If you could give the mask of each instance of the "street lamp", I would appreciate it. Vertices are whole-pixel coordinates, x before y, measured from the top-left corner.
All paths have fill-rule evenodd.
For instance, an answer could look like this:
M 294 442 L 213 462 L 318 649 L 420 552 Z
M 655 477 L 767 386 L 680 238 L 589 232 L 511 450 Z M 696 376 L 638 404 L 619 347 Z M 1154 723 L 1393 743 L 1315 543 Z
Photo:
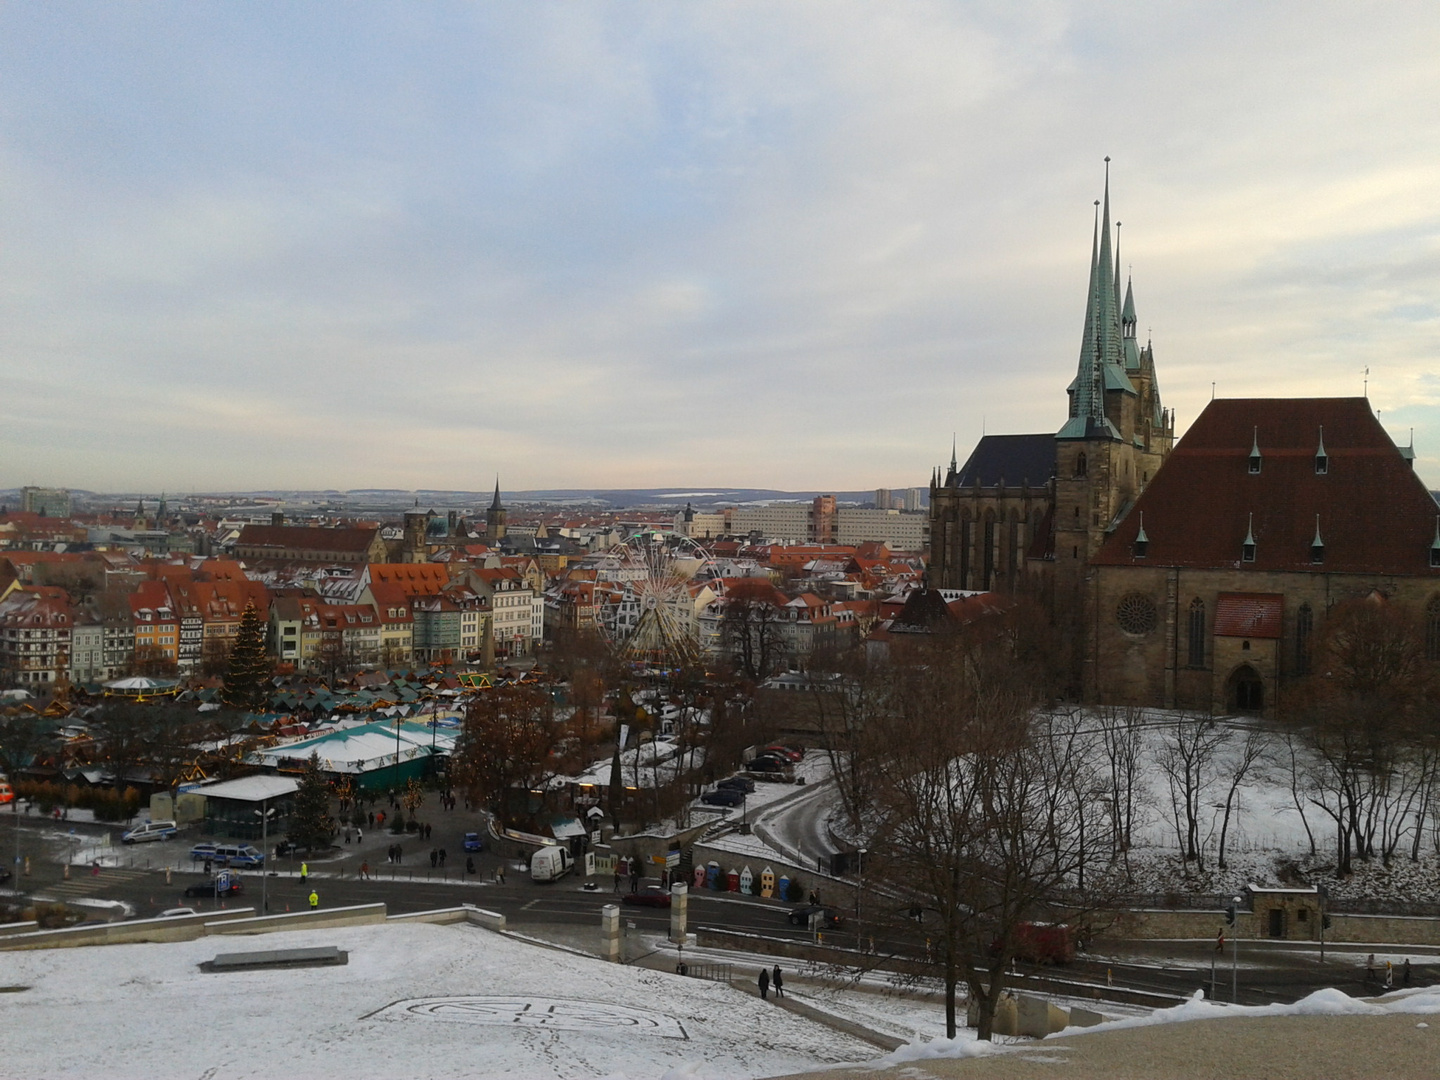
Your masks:
M 262 820 L 262 860 L 261 864 L 262 882 L 262 915 L 268 914 L 268 878 L 269 874 L 268 827 L 268 821 L 272 815 L 278 813 L 278 810 L 269 810 L 267 798 L 261 798 L 261 810 L 251 811 Z

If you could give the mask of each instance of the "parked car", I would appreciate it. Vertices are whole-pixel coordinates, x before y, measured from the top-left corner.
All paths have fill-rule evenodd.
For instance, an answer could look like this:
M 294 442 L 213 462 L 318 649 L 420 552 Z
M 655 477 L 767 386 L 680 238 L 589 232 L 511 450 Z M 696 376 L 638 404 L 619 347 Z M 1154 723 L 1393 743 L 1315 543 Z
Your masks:
M 811 915 L 818 915 L 820 919 L 820 929 L 832 929 L 840 927 L 843 922 L 843 918 L 838 912 L 820 905 L 807 905 L 792 909 L 788 913 L 788 920 L 791 925 L 810 926 Z
M 274 849 L 276 857 L 292 856 L 298 853 L 300 849 L 300 845 L 290 840 L 282 840 L 277 842 Z
M 154 841 L 168 841 L 178 836 L 178 830 L 176 822 L 171 820 L 149 821 L 138 825 L 122 834 L 122 843 L 130 844 Z
M 659 886 L 651 885 L 638 892 L 622 894 L 622 904 L 634 906 L 665 908 L 671 907 L 671 896 L 669 892 Z
M 728 788 L 718 788 L 701 796 L 701 802 L 706 805 L 725 807 L 735 807 L 740 806 L 745 802 L 746 793 L 740 790 Z
M 780 758 L 766 755 L 760 755 L 748 762 L 746 767 L 750 772 L 767 773 L 783 772 L 791 767 L 791 763 Z
M 792 747 L 779 744 L 773 744 L 764 748 L 763 754 L 775 755 L 795 763 L 802 761 L 806 752 L 801 748 Z
M 462 842 L 462 849 L 466 852 L 478 852 L 483 851 L 483 842 L 478 832 L 466 832 Z
M 210 897 L 216 897 L 218 879 L 198 882 L 187 887 L 184 892 L 185 898 Z M 243 892 L 243 885 L 240 879 L 236 877 L 229 877 L 227 886 L 219 889 L 218 896 L 224 896 L 238 894 Z
M 737 775 L 721 780 L 715 785 L 717 789 L 732 789 L 751 793 L 755 792 L 755 781 L 749 777 Z

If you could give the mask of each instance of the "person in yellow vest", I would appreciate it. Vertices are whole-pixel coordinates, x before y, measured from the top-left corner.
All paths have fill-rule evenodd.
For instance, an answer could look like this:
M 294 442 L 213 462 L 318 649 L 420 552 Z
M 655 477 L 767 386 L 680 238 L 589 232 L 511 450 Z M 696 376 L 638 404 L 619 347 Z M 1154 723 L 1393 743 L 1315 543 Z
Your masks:
M 302 862 L 300 870 L 300 876 L 302 883 L 306 882 L 308 878 L 308 862 Z
M 313 889 L 309 895 L 309 902 L 310 910 L 314 911 L 318 909 L 319 900 L 318 893 Z

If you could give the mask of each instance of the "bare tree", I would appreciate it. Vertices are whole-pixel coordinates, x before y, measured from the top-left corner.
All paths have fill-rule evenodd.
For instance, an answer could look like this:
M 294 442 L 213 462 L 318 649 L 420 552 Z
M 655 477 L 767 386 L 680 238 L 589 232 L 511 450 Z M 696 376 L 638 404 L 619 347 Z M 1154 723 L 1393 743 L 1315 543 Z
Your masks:
M 1258 728 L 1249 727 L 1232 760 L 1224 771 L 1226 790 L 1217 856 L 1217 864 L 1220 870 L 1227 869 L 1226 854 L 1227 839 L 1233 815 L 1237 813 L 1237 793 L 1260 764 L 1268 759 L 1269 739 Z
M 1180 714 L 1173 720 L 1158 753 L 1156 762 L 1166 779 L 1170 800 L 1171 815 L 1182 855 L 1186 862 L 1195 862 L 1197 869 L 1203 869 L 1203 847 L 1200 840 L 1200 813 L 1205 794 L 1216 779 L 1216 753 L 1225 740 L 1224 732 L 1211 717 Z

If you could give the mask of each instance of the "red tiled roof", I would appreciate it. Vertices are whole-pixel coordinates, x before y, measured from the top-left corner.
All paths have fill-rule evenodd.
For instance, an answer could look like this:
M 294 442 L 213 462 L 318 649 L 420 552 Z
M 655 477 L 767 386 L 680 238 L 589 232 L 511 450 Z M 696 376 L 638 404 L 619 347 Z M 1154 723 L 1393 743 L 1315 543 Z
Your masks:
M 1146 565 L 1274 571 L 1378 573 L 1440 576 L 1429 562 L 1440 508 L 1381 426 L 1365 398 L 1302 399 L 1219 399 L 1208 404 L 1130 511 L 1091 560 L 1094 565 Z M 1149 544 L 1144 558 L 1136 558 L 1133 548 L 1142 517 Z M 1241 562 L 1247 529 L 1254 529 L 1255 561 Z M 1316 472 L 1316 456 L 1322 428 L 1328 467 L 1324 475 Z M 1311 549 L 1318 517 L 1324 561 L 1313 563 Z M 1258 474 L 1250 473 L 1249 459 L 1257 433 L 1262 465 Z
M 279 526 L 246 524 L 236 541 L 236 547 L 305 550 L 329 552 L 365 552 L 373 542 L 378 530 L 374 528 L 330 528 L 283 525 Z
M 1282 635 L 1283 613 L 1283 594 L 1221 593 L 1217 599 L 1213 630 L 1214 636 L 1266 639 L 1279 639 Z

